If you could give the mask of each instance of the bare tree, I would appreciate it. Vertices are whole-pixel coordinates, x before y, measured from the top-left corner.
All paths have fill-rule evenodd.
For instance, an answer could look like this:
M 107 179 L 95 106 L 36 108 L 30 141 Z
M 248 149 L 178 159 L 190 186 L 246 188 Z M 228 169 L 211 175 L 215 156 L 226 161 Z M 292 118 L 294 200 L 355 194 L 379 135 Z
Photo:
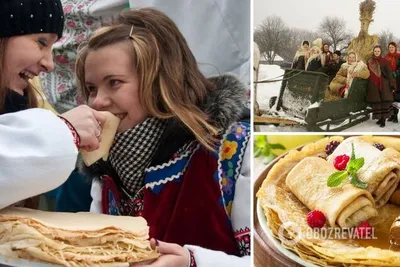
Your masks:
M 388 45 L 389 43 L 394 41 L 397 40 L 397 39 L 390 30 L 386 29 L 388 30 L 383 31 L 378 35 L 379 39 L 379 45 L 381 46 L 382 50 L 382 55 L 384 55 L 388 53 Z
M 319 27 L 319 31 L 323 39 L 332 46 L 333 50 L 341 50 L 350 43 L 351 39 L 351 33 L 347 30 L 346 26 L 346 22 L 342 18 L 336 17 L 330 17 L 326 16 L 322 21 Z
M 307 40 L 311 44 L 313 40 L 315 40 L 318 36 L 319 35 L 315 32 L 310 31 L 302 29 L 294 28 L 290 28 L 289 31 L 288 37 L 285 43 L 284 49 L 283 50 L 280 54 L 281 57 L 288 61 L 292 61 L 293 58 L 297 51 L 300 47 L 301 46 L 303 41 Z
M 254 40 L 259 47 L 261 55 L 265 53 L 266 59 L 269 64 L 273 64 L 276 55 L 284 51 L 286 41 L 287 41 L 289 29 L 281 18 L 277 16 L 268 16 L 262 23 L 254 33 Z

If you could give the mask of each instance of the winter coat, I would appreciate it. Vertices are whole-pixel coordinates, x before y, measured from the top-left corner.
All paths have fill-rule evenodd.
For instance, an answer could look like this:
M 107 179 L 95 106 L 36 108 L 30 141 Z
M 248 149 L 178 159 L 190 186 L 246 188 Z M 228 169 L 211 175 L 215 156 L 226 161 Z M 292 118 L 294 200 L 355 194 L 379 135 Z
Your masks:
M 343 64 L 347 62 L 345 61 L 340 59 L 339 62 L 336 62 L 332 60 L 326 67 L 325 73 L 329 76 L 329 83 L 333 80 Z
M 321 57 L 321 63 L 323 67 L 328 65 L 333 59 L 332 54 L 329 50 L 328 52 L 322 52 Z
M 368 87 L 367 102 L 372 103 L 393 102 L 393 98 L 392 89 L 394 86 L 392 72 L 391 68 L 388 61 L 382 58 L 379 64 L 379 68 L 381 77 L 381 88 L 379 88 L 372 78 L 373 78 L 372 73 L 371 75 Z M 372 62 L 372 57 L 368 61 L 368 66 L 371 72 Z
M 306 69 L 307 71 L 311 71 L 324 72 L 322 71 L 322 67 L 321 58 L 318 56 L 311 56 L 306 65 Z
M 236 256 L 250 255 L 250 211 L 248 207 L 250 200 L 250 158 L 248 141 L 250 136 L 250 124 L 240 122 L 243 106 L 247 102 L 246 89 L 234 76 L 224 75 L 210 79 L 216 85 L 216 89 L 210 93 L 201 108 L 207 113 L 213 124 L 224 130 L 214 153 L 201 146 L 192 133 L 181 123 L 174 119 L 169 119 L 160 140 L 160 144 L 150 165 L 144 173 L 144 185 L 135 196 L 129 196 L 123 188 L 121 181 L 109 162 L 100 161 L 88 168 L 84 167 L 81 161 L 81 170 L 89 177 L 93 178 L 91 211 L 116 215 L 143 216 L 148 222 L 150 229 L 150 236 L 163 241 L 180 244 L 194 251 L 194 258 L 198 266 L 243 266 L 248 265 L 247 259 Z M 219 263 L 222 252 L 227 253 L 224 264 Z
M 294 69 L 305 70 L 306 58 L 308 55 L 309 51 L 304 49 L 305 48 L 300 48 L 296 53 L 293 59 L 293 61 L 292 68 Z
M 368 79 L 370 75 L 367 65 L 364 62 L 360 61 L 359 62 L 350 64 L 346 62 L 342 64 L 334 79 L 331 82 L 329 86 L 327 91 L 326 98 L 332 100 L 341 98 L 345 92 L 344 88 L 350 89 L 353 79 L 356 77 L 364 79 Z
M 400 54 L 398 53 L 392 54 L 388 53 L 384 58 L 388 60 L 390 64 L 392 72 L 392 74 L 394 78 L 394 86 L 396 90 L 394 92 L 394 99 L 396 102 L 400 102 Z
M 310 50 L 310 55 L 306 63 L 305 70 L 308 71 L 317 71 L 322 72 L 322 66 L 323 68 L 322 61 L 322 53 L 319 45 L 314 45 Z M 313 42 L 313 43 L 314 44 L 316 41 Z

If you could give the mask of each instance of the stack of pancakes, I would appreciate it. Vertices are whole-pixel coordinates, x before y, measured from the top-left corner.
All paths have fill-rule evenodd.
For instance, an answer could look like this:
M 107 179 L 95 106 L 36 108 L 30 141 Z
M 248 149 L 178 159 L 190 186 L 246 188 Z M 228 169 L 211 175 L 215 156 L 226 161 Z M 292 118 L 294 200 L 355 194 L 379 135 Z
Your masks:
M 150 247 L 149 236 L 149 228 L 145 219 L 138 217 L 113 216 L 90 213 L 55 213 L 14 207 L 0 211 L 0 255 L 9 258 L 21 258 L 33 261 L 40 261 L 68 266 L 127 266 L 131 263 L 146 261 L 155 259 L 160 255 Z

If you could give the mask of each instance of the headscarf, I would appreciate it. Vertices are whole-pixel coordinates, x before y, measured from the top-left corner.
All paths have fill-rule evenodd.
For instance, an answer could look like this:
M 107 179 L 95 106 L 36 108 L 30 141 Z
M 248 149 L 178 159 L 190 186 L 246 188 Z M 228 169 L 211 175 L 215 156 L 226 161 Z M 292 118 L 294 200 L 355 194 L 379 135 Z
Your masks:
M 376 85 L 379 89 L 380 91 L 382 88 L 382 84 L 381 67 L 380 67 L 383 62 L 387 62 L 387 60 L 380 55 L 381 56 L 376 56 L 373 54 L 371 58 L 368 61 L 368 68 L 370 72 L 370 79 L 374 85 Z M 375 48 L 382 48 L 379 46 L 375 46 L 373 50 L 375 50 Z

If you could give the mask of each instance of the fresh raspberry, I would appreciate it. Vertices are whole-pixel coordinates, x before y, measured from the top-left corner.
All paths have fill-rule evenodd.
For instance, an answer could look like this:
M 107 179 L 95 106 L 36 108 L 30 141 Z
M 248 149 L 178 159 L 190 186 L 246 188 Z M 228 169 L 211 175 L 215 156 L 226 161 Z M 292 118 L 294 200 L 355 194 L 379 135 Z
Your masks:
M 341 171 L 342 169 L 343 171 L 346 167 L 348 162 L 349 162 L 350 158 L 349 156 L 344 154 L 345 155 L 340 155 L 335 158 L 333 163 L 335 168 Z
M 333 153 L 333 152 L 337 147 L 340 143 L 341 142 L 336 141 L 332 141 L 330 142 L 326 145 L 325 150 L 326 154 L 329 155 Z
M 318 210 L 312 210 L 314 211 L 310 211 L 307 215 L 307 222 L 310 227 L 315 228 L 321 228 L 325 225 L 326 219 L 325 215 L 320 211 Z
M 385 148 L 386 147 L 382 144 L 378 143 L 375 143 L 372 145 L 381 151 L 383 151 Z
M 365 238 L 369 237 L 372 233 L 372 228 L 368 222 L 366 220 L 365 222 L 361 222 L 356 229 L 356 233 L 358 238 Z

